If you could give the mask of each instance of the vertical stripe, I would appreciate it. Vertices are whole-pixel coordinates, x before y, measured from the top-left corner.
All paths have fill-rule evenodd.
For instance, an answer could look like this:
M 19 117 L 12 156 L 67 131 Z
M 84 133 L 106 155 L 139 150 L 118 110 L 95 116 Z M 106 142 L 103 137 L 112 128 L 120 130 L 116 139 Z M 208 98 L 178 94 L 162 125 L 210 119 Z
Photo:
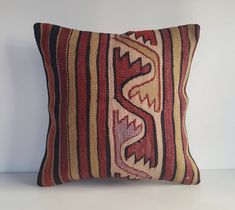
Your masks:
M 66 182 L 70 180 L 69 173 L 69 164 L 68 157 L 69 159 L 68 148 L 68 141 L 67 136 L 68 138 L 67 121 L 67 114 L 68 104 L 67 97 L 68 93 L 67 74 L 67 51 L 69 40 L 69 38 L 71 30 L 66 28 L 61 28 L 60 31 L 58 39 L 57 52 L 57 61 L 59 76 L 59 89 L 60 93 L 59 112 L 59 124 L 60 128 L 59 143 L 59 150 L 60 176 L 61 176 L 62 182 Z
M 183 183 L 188 184 L 190 184 L 192 181 L 193 176 L 192 165 L 188 157 L 187 146 L 188 145 L 187 138 L 184 127 L 185 122 L 185 118 L 187 105 L 186 100 L 183 94 L 183 82 L 184 82 L 187 71 L 189 60 L 189 54 L 190 46 L 187 27 L 183 26 L 179 27 L 179 28 L 181 36 L 182 47 L 181 66 L 181 74 L 180 78 L 181 78 L 179 90 L 179 94 L 181 103 L 181 127 L 183 146 L 184 144 L 183 148 L 186 165 L 185 175 L 184 178 Z
M 184 157 L 182 140 L 181 133 L 181 122 L 180 109 L 179 88 L 180 76 L 181 68 L 180 70 L 181 64 L 181 42 L 179 29 L 176 27 L 170 29 L 172 38 L 173 48 L 173 66 L 174 86 L 174 104 L 173 111 L 175 130 L 175 135 L 176 155 L 176 173 L 174 179 L 175 182 L 182 182 L 183 178 L 184 178 L 185 166 L 185 161 Z
M 172 44 L 170 32 L 168 29 L 164 29 L 160 31 L 162 37 L 163 45 L 163 112 L 161 116 L 162 117 L 161 121 L 163 126 L 163 143 L 164 147 L 163 158 L 163 166 L 162 173 L 160 179 L 168 180 L 172 180 L 173 177 L 175 172 L 175 142 L 174 131 L 173 111 L 174 95 L 173 89 L 174 85 L 173 83 L 172 60 Z
M 48 89 L 50 97 L 49 103 L 48 107 L 50 115 L 50 121 L 51 123 L 48 131 L 47 148 L 47 156 L 45 159 L 45 164 L 42 170 L 42 177 L 41 184 L 47 186 L 54 185 L 53 174 L 53 164 L 54 146 L 53 148 L 56 130 L 56 121 L 54 112 L 55 98 L 55 92 L 54 77 L 52 68 L 50 64 L 50 57 L 49 40 L 51 30 L 51 26 L 49 25 L 40 25 L 41 27 L 41 36 L 40 45 L 42 53 L 44 59 L 45 69 L 48 79 L 49 83 L 48 84 Z
M 43 63 L 45 72 L 47 88 L 48 100 L 48 105 L 49 107 L 50 99 L 49 88 L 49 84 L 48 77 L 46 71 L 45 64 L 42 52 L 40 45 L 41 35 L 41 27 L 40 29 L 41 24 L 39 23 L 37 23 L 33 25 L 34 30 L 34 34 L 37 45 L 41 56 L 43 60 Z M 48 152 L 47 146 L 46 147 L 45 152 L 41 163 L 37 177 L 37 183 L 39 186 L 43 186 L 42 179 L 42 175 L 43 169 Z M 49 121 L 46 140 L 46 145 L 49 145 L 48 144 L 48 136 L 51 125 L 51 119 L 49 116 Z
M 59 174 L 59 110 L 60 92 L 58 91 L 59 89 L 59 82 L 57 64 L 56 50 L 57 48 L 57 41 L 60 28 L 61 27 L 55 26 L 53 25 L 51 30 L 50 37 L 50 54 L 51 56 L 50 61 L 54 75 L 55 96 L 55 100 L 54 111 L 56 122 L 56 130 L 54 142 L 54 150 L 53 177 L 55 183 L 58 184 L 62 183 Z
M 76 108 L 77 104 L 76 83 L 75 64 L 76 66 L 76 49 L 79 36 L 79 31 L 75 30 L 73 30 L 70 39 L 68 53 L 68 128 L 69 132 L 68 134 L 70 157 L 70 170 L 71 176 L 73 180 L 77 180 L 80 178 L 79 173 L 78 165 L 77 142 L 77 118 L 76 120 L 77 112 Z
M 186 92 L 186 87 L 188 79 L 189 74 L 190 72 L 192 60 L 196 47 L 198 39 L 199 33 L 199 29 L 198 25 L 188 25 L 188 32 L 190 43 L 190 49 L 189 60 L 189 64 L 187 72 L 186 79 L 184 83 L 184 90 L 183 92 L 186 99 L 187 105 L 188 103 L 188 98 Z M 197 166 L 190 153 L 189 149 L 189 145 L 187 145 L 187 149 L 189 158 L 191 161 L 194 174 L 192 182 L 192 184 L 196 184 L 200 182 L 199 174 L 199 170 Z M 184 125 L 184 127 L 186 133 L 186 129 Z
M 55 129 L 52 123 L 53 127 L 49 127 L 49 135 L 52 128 L 54 130 L 53 135 L 54 136 L 48 135 L 48 140 L 50 145 L 48 145 L 50 151 L 54 152 L 50 152 L 48 158 L 46 158 L 45 163 L 45 169 L 43 172 L 43 179 L 44 177 L 47 181 L 48 180 L 50 176 L 53 181 L 54 182 L 48 185 L 52 185 L 55 181 L 56 185 L 57 183 L 61 183 L 60 180 L 58 171 L 59 167 L 57 159 L 54 157 L 58 155 L 58 151 L 56 147 L 56 143 L 58 139 L 59 136 L 58 131 L 58 113 L 57 109 L 58 105 L 58 101 L 59 95 L 57 90 L 58 78 L 57 70 L 56 65 L 56 60 L 55 53 L 57 38 L 59 27 L 53 26 L 46 24 L 45 25 L 41 25 L 41 29 L 45 32 L 42 34 L 45 39 L 40 44 L 42 50 L 44 50 L 43 58 L 45 58 L 44 63 L 46 67 L 49 81 L 51 81 L 49 85 L 52 85 L 54 90 L 52 94 L 50 91 L 50 95 L 52 99 L 53 97 L 53 112 L 49 106 L 50 119 L 52 114 L 54 117 L 53 122 L 55 119 Z M 47 164 L 48 162 L 53 166 L 48 166 L 52 169 L 51 170 L 47 169 Z
M 109 44 L 110 38 L 108 34 L 105 34 L 101 33 L 99 39 L 99 46 L 97 58 L 98 78 L 98 88 L 99 86 L 98 97 L 99 101 L 98 102 L 98 108 L 97 119 L 99 120 L 98 125 L 98 131 L 97 136 L 99 156 L 99 169 L 100 177 L 110 177 L 111 170 L 110 169 L 110 147 L 109 142 L 108 119 L 108 110 L 109 96 L 108 65 L 108 60 Z
M 49 107 L 49 111 L 51 114 L 51 118 L 53 123 L 51 128 L 51 132 L 48 138 L 48 155 L 44 169 L 43 184 L 46 185 L 53 185 L 54 181 L 53 176 L 54 174 L 53 169 L 54 169 L 53 165 L 54 153 L 55 151 L 53 147 L 57 131 L 56 113 L 55 112 L 56 100 L 55 89 L 56 78 L 54 78 L 53 70 L 54 70 L 52 65 L 50 65 L 51 55 L 52 55 L 50 47 L 51 43 L 51 36 L 52 30 L 51 26 L 47 25 L 44 25 L 46 26 L 42 28 L 42 32 L 44 33 L 42 36 L 41 43 L 41 47 L 44 54 L 46 69 L 47 69 L 48 77 L 49 80 L 52 81 L 50 94 L 52 102 L 51 106 Z
M 98 178 L 99 176 L 99 164 L 98 160 L 97 141 L 97 95 L 98 91 L 97 80 L 97 68 L 96 63 L 97 55 L 99 40 L 99 34 L 97 33 L 92 33 L 91 37 L 90 46 L 90 56 L 89 60 L 90 70 L 90 113 L 89 117 L 90 117 L 89 121 L 90 143 L 90 152 L 91 170 L 92 176 Z
M 89 100 L 90 96 L 89 89 L 89 77 L 88 79 L 89 70 L 87 64 L 87 54 L 89 54 L 89 41 L 90 33 L 86 32 L 80 32 L 77 60 L 77 86 L 78 92 L 77 90 L 78 95 L 77 96 L 78 128 L 79 132 L 78 136 L 79 154 L 79 165 L 80 177 L 83 178 L 89 178 L 90 176 L 90 167 L 89 146 L 89 117 L 88 119 L 89 111 Z
M 79 176 L 81 179 L 80 172 L 80 151 L 79 138 L 80 134 L 79 127 L 79 117 L 78 117 L 79 115 L 78 110 L 79 112 L 78 95 L 79 97 L 78 92 L 78 54 L 80 43 L 81 36 L 81 32 L 79 30 L 79 34 L 76 48 L 75 63 L 75 82 L 76 98 L 76 123 L 77 139 L 77 148 L 76 146 L 77 154 L 77 163 L 79 164 L 77 164 Z

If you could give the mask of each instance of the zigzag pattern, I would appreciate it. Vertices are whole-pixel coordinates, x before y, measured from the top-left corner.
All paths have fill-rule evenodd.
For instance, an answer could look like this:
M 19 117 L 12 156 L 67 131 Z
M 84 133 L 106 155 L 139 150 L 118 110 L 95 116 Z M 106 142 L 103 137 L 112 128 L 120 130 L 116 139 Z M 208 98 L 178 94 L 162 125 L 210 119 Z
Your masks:
M 142 124 L 137 125 L 136 120 L 137 119 L 130 120 L 128 115 L 126 115 L 122 118 L 120 120 L 119 110 L 116 111 L 117 115 L 117 122 L 119 125 L 123 125 L 120 127 L 125 128 L 128 130 L 136 131 L 140 132 L 142 129 Z
M 136 96 L 138 97 L 139 101 L 143 104 L 145 101 L 146 103 L 150 109 L 153 107 L 153 109 L 156 113 L 157 111 L 156 99 L 155 98 L 152 100 L 150 100 L 150 98 L 149 94 L 144 95 L 146 96 L 141 96 L 141 95 L 140 91 L 135 92 L 137 93 L 132 93 L 132 96 L 130 91 L 129 93 L 131 94 L 128 94 L 130 99 L 131 99 Z
M 149 41 L 151 45 L 157 45 L 157 41 L 155 36 L 155 32 L 152 30 L 147 30 L 149 31 L 145 30 L 147 31 L 130 31 L 126 33 L 125 34 L 129 36 L 131 35 L 135 35 L 134 36 L 136 40 L 140 40 L 141 37 L 143 41 L 140 42 L 143 42 L 145 44 Z

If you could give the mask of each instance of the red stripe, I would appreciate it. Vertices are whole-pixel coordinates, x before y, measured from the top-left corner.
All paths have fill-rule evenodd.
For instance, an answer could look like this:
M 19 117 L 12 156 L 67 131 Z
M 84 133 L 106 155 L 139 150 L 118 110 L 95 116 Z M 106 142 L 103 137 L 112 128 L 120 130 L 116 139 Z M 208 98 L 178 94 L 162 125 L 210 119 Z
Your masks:
M 46 157 L 44 168 L 42 172 L 42 184 L 46 186 L 49 186 L 54 185 L 52 174 L 53 164 L 54 144 L 56 125 L 54 113 L 55 92 L 54 85 L 54 78 L 52 69 L 50 63 L 50 58 L 49 39 L 50 35 L 51 25 L 47 24 L 43 24 L 45 25 L 41 25 L 41 40 L 40 44 L 41 46 L 41 50 L 43 54 L 44 61 L 46 69 L 45 69 L 47 74 L 48 80 L 49 93 L 50 97 L 49 106 L 49 111 L 51 122 L 51 124 L 48 132 L 47 147 L 47 159 Z
M 88 141 L 87 143 L 88 138 L 87 133 L 88 128 L 87 125 L 87 112 L 89 108 L 88 104 L 87 87 L 87 80 L 86 75 L 88 70 L 87 67 L 86 59 L 87 55 L 87 47 L 89 40 L 88 38 L 89 36 L 88 32 L 80 32 L 79 44 L 78 48 L 77 67 L 77 90 L 78 96 L 77 94 L 78 120 L 78 140 L 79 160 L 80 174 L 81 178 L 90 178 L 89 167 L 88 150 L 87 147 Z
M 64 182 L 69 181 L 69 163 L 68 156 L 69 158 L 68 149 L 68 143 L 67 132 L 68 134 L 67 125 L 67 121 L 66 123 L 67 115 L 68 104 L 67 99 L 68 92 L 67 75 L 67 52 L 66 50 L 68 45 L 69 39 L 70 30 L 66 28 L 61 28 L 59 33 L 57 51 L 58 70 L 59 76 L 59 84 L 60 90 L 56 90 L 61 92 L 60 93 L 60 106 L 59 113 L 60 111 L 59 117 L 60 115 L 59 122 L 60 129 L 59 141 L 60 157 L 59 155 L 60 165 L 60 175 L 63 183 Z
M 161 29 L 161 33 L 163 38 L 163 46 L 164 50 L 163 59 L 163 66 L 164 64 L 163 71 L 163 89 L 164 93 L 163 104 L 164 107 L 163 112 L 163 121 L 164 125 L 163 132 L 164 139 L 163 139 L 165 147 L 165 164 L 164 173 L 162 177 L 162 179 L 167 180 L 172 180 L 173 176 L 174 176 L 175 162 L 175 138 L 174 133 L 173 110 L 174 97 L 173 92 L 173 79 L 172 70 L 173 72 L 172 65 L 172 45 L 170 31 L 166 29 L 162 30 Z
M 98 132 L 98 136 L 97 134 L 98 140 L 98 148 L 100 177 L 107 177 L 107 166 L 106 145 L 106 138 L 108 138 L 107 127 L 106 127 L 108 123 L 107 120 L 107 111 L 108 107 L 106 105 L 106 100 L 108 100 L 107 96 L 108 92 L 107 71 L 108 71 L 106 63 L 107 58 L 106 56 L 108 48 L 108 36 L 105 34 L 100 34 L 100 38 L 98 56 L 98 84 L 99 88 L 98 99 L 98 109 L 97 118 L 99 121 L 97 122 Z
M 185 123 L 186 110 L 187 106 L 185 98 L 183 94 L 184 90 L 183 83 L 185 80 L 186 75 L 189 62 L 189 55 L 190 45 L 189 40 L 187 27 L 181 26 L 183 27 L 179 27 L 180 32 L 181 36 L 182 46 L 182 62 L 181 67 L 182 65 L 180 82 L 179 89 L 179 95 L 181 103 L 181 129 L 183 145 L 184 155 L 186 162 L 186 168 L 185 177 L 182 183 L 189 184 L 192 182 L 193 172 L 191 161 L 189 159 L 187 154 L 188 148 L 187 135 L 186 137 L 185 129 L 183 129 L 183 127 Z

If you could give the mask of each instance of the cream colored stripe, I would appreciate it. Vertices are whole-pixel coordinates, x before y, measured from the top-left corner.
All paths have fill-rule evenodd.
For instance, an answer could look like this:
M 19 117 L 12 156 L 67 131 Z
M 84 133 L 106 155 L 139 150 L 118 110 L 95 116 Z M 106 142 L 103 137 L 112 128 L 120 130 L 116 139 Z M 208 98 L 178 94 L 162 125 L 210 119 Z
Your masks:
M 96 64 L 98 48 L 99 40 L 99 34 L 97 33 L 92 33 L 90 43 L 90 56 L 89 60 L 90 68 L 90 113 L 89 118 L 90 116 L 89 122 L 90 142 L 90 150 L 91 172 L 93 176 L 98 178 L 99 176 L 99 164 L 98 160 L 97 143 L 97 96 L 98 92 L 97 79 L 97 68 Z
M 183 89 L 184 91 L 186 84 L 189 74 L 191 66 L 192 59 L 194 48 L 195 50 L 196 44 L 195 29 L 194 25 L 189 25 L 188 28 L 188 32 L 190 43 L 190 50 L 189 61 L 187 70 L 186 74 L 185 79 L 183 82 Z M 188 151 L 188 143 L 187 141 L 186 152 L 187 150 L 187 155 L 192 165 L 193 170 L 194 174 L 194 178 L 193 179 L 192 184 L 196 184 L 198 180 L 198 171 L 195 163 Z M 182 92 L 186 100 L 186 104 L 188 104 L 188 99 L 187 95 L 185 91 Z M 183 128 L 186 135 L 187 136 L 186 128 L 184 123 Z
M 68 120 L 69 140 L 70 164 L 71 175 L 72 179 L 76 180 L 80 179 L 79 174 L 78 164 L 77 151 L 77 128 L 76 123 L 77 125 L 76 114 L 76 100 L 77 102 L 76 93 L 76 84 L 75 80 L 76 80 L 75 74 L 76 68 L 75 64 L 76 56 L 76 48 L 79 35 L 79 31 L 73 30 L 72 34 L 71 35 L 69 43 L 68 56 L 68 89 L 69 93 L 68 98 Z
M 173 64 L 174 90 L 174 101 L 173 114 L 174 118 L 175 134 L 176 155 L 176 172 L 175 176 L 174 181 L 179 183 L 183 181 L 185 170 L 185 160 L 184 156 L 182 140 L 181 129 L 181 120 L 180 105 L 179 92 L 178 92 L 180 80 L 181 64 L 181 40 L 180 33 L 178 28 L 175 27 L 170 29 L 172 38 L 173 50 Z

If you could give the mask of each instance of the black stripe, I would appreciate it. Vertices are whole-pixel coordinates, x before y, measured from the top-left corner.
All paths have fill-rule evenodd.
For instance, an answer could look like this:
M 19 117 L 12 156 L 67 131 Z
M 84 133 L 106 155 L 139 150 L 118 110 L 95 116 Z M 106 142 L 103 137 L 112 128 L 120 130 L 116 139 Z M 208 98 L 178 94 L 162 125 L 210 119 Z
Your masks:
M 200 25 L 196 24 L 195 27 L 195 33 L 196 41 L 196 45 L 197 45 L 200 35 Z
M 184 157 L 185 161 L 185 170 L 183 179 L 181 183 L 184 183 L 186 178 L 188 167 L 187 166 L 187 155 L 185 149 L 186 149 L 183 141 L 183 129 L 182 125 L 183 123 L 182 116 L 183 118 L 182 114 L 183 116 L 182 110 L 183 112 L 182 107 L 182 100 L 180 96 L 180 114 L 181 130 L 180 128 L 181 132 L 181 136 L 183 148 Z M 183 60 L 185 60 L 184 56 L 182 55 L 184 55 L 183 46 L 183 42 L 186 42 L 186 38 L 185 37 L 181 37 L 183 36 L 182 33 L 182 29 L 180 26 L 179 28 L 181 43 L 181 53 L 180 70 L 180 78 L 179 89 L 181 85 L 182 87 L 182 72 L 183 68 L 182 63 L 183 65 Z M 188 42 L 190 41 L 188 40 L 187 40 Z M 180 92 L 180 90 L 177 91 Z
M 174 167 L 174 171 L 171 181 L 173 181 L 175 177 L 176 173 L 177 165 L 177 156 L 176 147 L 175 130 L 174 113 L 174 87 L 175 89 L 174 82 L 174 62 L 173 64 L 174 60 L 173 49 L 173 44 L 172 35 L 170 29 L 168 29 L 169 37 L 170 35 L 171 49 L 171 61 L 172 65 L 171 69 L 172 69 L 171 73 L 172 79 L 172 120 L 173 118 L 172 123 L 173 128 L 174 146 L 175 156 L 174 163 L 175 161 Z
M 57 54 L 56 50 L 57 46 L 57 40 L 60 28 L 59 26 L 52 26 L 50 35 L 49 46 L 50 51 L 51 65 L 53 72 L 54 76 L 55 94 L 55 104 L 54 111 L 56 123 L 56 131 L 54 145 L 54 153 L 53 172 L 53 176 L 55 184 L 61 184 L 62 182 L 59 175 L 59 158 L 60 154 L 59 147 L 59 129 L 60 131 L 59 124 L 59 113 L 60 95 L 59 78 L 58 74 L 57 63 Z
M 80 176 L 79 172 L 81 171 L 80 165 L 79 160 L 80 162 L 80 158 L 79 141 L 79 134 L 78 117 L 79 116 L 78 111 L 79 110 L 78 107 L 79 102 L 78 93 L 78 81 L 77 83 L 78 79 L 78 70 L 80 70 L 76 67 L 78 67 L 78 50 L 80 46 L 78 45 L 80 45 L 80 41 L 82 32 L 79 32 L 79 34 L 76 47 L 75 60 L 75 82 L 76 98 L 76 123 L 77 139 L 77 156 L 78 170 L 79 177 Z
M 164 86 L 164 76 L 165 69 L 163 64 L 162 66 L 162 88 L 163 86 L 162 91 L 163 89 L 162 99 L 163 103 L 162 103 L 161 120 L 162 135 L 163 149 L 163 154 L 162 167 L 161 174 L 159 179 L 163 179 L 165 172 L 166 155 L 166 150 L 165 133 L 164 116 L 163 110 L 164 110 L 165 91 Z M 161 36 L 162 42 L 162 58 L 163 60 L 162 62 L 164 65 L 165 61 L 165 52 L 164 39 L 164 35 L 162 30 L 159 30 Z
M 49 88 L 49 84 L 48 77 L 44 60 L 43 54 L 41 48 L 40 42 L 41 38 L 41 24 L 39 23 L 35 23 L 33 29 L 34 27 L 34 34 L 39 51 L 41 55 L 41 57 L 43 61 L 44 68 L 46 79 L 47 86 L 48 104 L 48 111 L 49 109 L 50 99 Z M 37 183 L 39 186 L 43 186 L 42 179 L 42 175 L 43 169 L 47 155 L 48 151 L 46 146 L 45 152 L 40 166 L 37 178 Z M 51 125 L 51 118 L 49 113 L 49 122 L 47 131 L 46 144 L 47 146 L 48 144 L 48 138 L 49 132 Z
M 86 53 L 86 68 L 87 66 L 86 73 L 86 84 L 87 98 L 87 102 L 86 119 L 86 135 L 87 139 L 86 140 L 87 152 L 88 168 L 89 172 L 89 176 L 92 177 L 91 168 L 90 151 L 90 116 L 90 100 L 91 96 L 90 91 L 90 79 L 91 81 L 90 74 L 90 66 L 89 62 L 90 56 L 90 48 L 91 32 L 85 32 L 88 37 Z

